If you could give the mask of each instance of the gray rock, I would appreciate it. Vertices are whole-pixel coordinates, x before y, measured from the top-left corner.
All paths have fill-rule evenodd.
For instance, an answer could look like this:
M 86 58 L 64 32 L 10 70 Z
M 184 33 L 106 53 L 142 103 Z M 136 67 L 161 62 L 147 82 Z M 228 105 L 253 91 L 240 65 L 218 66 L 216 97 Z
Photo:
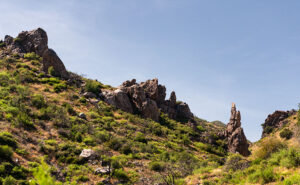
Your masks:
M 82 95 L 86 98 L 95 98 L 98 96 L 92 92 L 86 92 Z
M 109 166 L 105 166 L 107 167 L 100 167 L 95 169 L 94 173 L 97 174 L 101 174 L 101 175 L 105 174 L 109 174 L 110 173 L 110 169 Z
M 78 116 L 78 117 L 83 119 L 87 119 L 85 114 L 84 113 L 80 113 Z
M 80 155 L 80 157 L 88 159 L 94 157 L 96 154 L 94 150 L 90 149 L 83 149 Z

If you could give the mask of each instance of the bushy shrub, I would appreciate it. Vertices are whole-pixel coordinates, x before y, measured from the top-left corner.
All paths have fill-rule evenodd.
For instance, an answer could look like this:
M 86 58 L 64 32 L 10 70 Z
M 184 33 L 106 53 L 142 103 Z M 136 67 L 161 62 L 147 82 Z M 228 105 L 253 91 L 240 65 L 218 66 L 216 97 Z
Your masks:
M 48 72 L 51 76 L 55 76 L 55 71 L 53 66 L 51 66 L 48 68 Z
M 290 148 L 288 149 L 283 149 L 271 155 L 269 162 L 273 165 L 278 165 L 283 166 L 288 168 L 295 167 L 296 167 L 300 166 L 300 150 L 297 148 Z
M 274 171 L 273 167 L 269 166 L 265 166 L 267 167 L 262 167 L 258 169 L 253 173 L 248 178 L 251 183 L 257 183 L 264 184 L 276 181 L 277 177 L 278 179 L 278 174 L 274 172 Z
M 129 178 L 126 172 L 121 169 L 116 169 L 115 171 L 114 169 L 113 176 L 120 180 L 127 181 L 129 180 Z
M 137 132 L 137 133 L 134 139 L 136 141 L 144 143 L 147 143 L 147 141 L 144 134 L 140 132 Z
M 107 130 L 103 130 L 101 131 L 97 131 L 94 136 L 97 142 L 101 144 L 102 143 L 108 141 L 110 139 L 110 135 L 109 132 L 105 131 Z
M 117 151 L 118 150 L 121 148 L 124 142 L 121 138 L 114 137 L 114 138 L 109 141 L 108 146 L 112 149 Z
M 11 158 L 13 154 L 12 148 L 6 145 L 0 145 L 0 158 L 3 159 L 7 160 L 11 160 Z
M 269 137 L 271 138 L 265 138 L 265 139 L 261 141 L 259 148 L 255 151 L 254 155 L 258 158 L 264 159 L 269 157 L 272 153 L 276 152 L 286 147 L 286 145 L 278 139 L 273 137 Z
M 227 171 L 231 170 L 235 171 L 238 170 L 242 170 L 250 166 L 250 162 L 244 159 L 243 158 L 242 156 L 238 154 L 234 154 L 234 155 L 228 157 L 228 158 L 224 166 Z
M 59 84 L 55 84 L 54 87 L 54 91 L 57 93 L 62 92 L 62 91 L 67 89 L 67 85 L 64 83 L 57 83 Z
M 86 80 L 85 89 L 86 92 L 92 92 L 96 94 L 99 94 L 101 91 L 101 89 L 103 85 L 101 83 L 94 80 Z
M 40 109 L 41 109 L 41 108 L 46 106 L 46 103 L 43 96 L 39 94 L 35 95 L 32 97 L 32 105 L 37 108 Z
M 289 139 L 293 136 L 293 132 L 290 130 L 286 128 L 284 130 L 280 132 L 280 137 L 283 138 L 287 139 L 288 140 Z
M 158 162 L 157 161 L 149 163 L 149 168 L 154 171 L 159 172 L 164 170 L 164 166 L 162 162 Z
M 24 54 L 24 58 L 30 60 L 40 60 L 40 58 L 36 53 L 32 52 L 30 53 L 28 53 Z
M 15 148 L 17 147 L 17 143 L 15 139 L 14 138 L 11 133 L 5 132 L 1 132 L 0 135 L 0 145 L 7 145 L 11 147 Z
M 34 124 L 32 120 L 26 113 L 22 112 L 20 112 L 17 116 L 16 120 L 14 121 L 16 121 L 16 125 L 22 127 L 26 129 L 33 129 L 35 128 Z
M 3 185 L 16 185 L 17 184 L 17 180 L 11 176 L 6 177 L 3 181 Z

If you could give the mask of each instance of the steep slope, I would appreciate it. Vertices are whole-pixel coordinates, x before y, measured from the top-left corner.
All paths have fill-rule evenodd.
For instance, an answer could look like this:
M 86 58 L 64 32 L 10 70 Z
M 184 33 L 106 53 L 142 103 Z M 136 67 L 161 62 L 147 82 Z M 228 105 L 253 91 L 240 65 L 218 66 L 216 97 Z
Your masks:
M 128 81 L 122 85 L 122 89 L 105 85 L 95 80 L 87 79 L 66 70 L 62 62 L 53 50 L 49 49 L 47 44 L 48 40 L 45 30 L 40 29 L 20 33 L 17 38 L 6 36 L 4 41 L 0 41 L 0 116 L 1 120 L 0 145 L 0 182 L 4 184 L 48 184 L 153 184 L 158 183 L 167 184 L 184 183 L 184 178 L 200 167 L 220 166 L 224 163 L 227 152 L 227 142 L 218 135 L 225 130 L 225 125 L 219 122 L 208 122 L 194 116 L 190 111 L 186 103 L 177 102 L 175 93 L 172 93 L 169 100 L 165 100 L 165 88 L 159 84 L 157 79 L 138 84 L 135 82 L 128 86 Z
M 265 123 L 261 126 L 270 125 L 270 130 L 267 135 L 264 129 L 263 134 L 263 138 L 250 146 L 251 155 L 247 157 L 244 157 L 238 154 L 229 154 L 224 165 L 207 168 L 201 168 L 195 171 L 194 174 L 184 179 L 190 184 L 195 184 L 199 183 L 208 184 L 277 184 L 289 185 L 300 184 L 300 117 L 300 113 L 293 110 L 291 111 L 278 111 L 268 116 Z M 283 118 L 282 115 L 288 115 Z

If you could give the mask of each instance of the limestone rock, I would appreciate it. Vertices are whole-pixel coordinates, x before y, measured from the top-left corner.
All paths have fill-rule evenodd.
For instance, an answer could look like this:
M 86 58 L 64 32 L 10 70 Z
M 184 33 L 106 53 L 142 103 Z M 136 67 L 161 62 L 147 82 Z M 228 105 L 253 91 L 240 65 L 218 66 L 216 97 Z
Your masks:
M 250 155 L 250 152 L 248 148 L 249 146 L 248 142 L 241 126 L 241 118 L 240 111 L 238 111 L 237 112 L 236 107 L 234 103 L 232 104 L 230 120 L 228 124 L 225 132 L 225 136 L 227 139 L 228 147 L 228 151 L 234 153 L 238 152 L 239 153 L 244 156 L 246 156 Z
M 96 152 L 94 150 L 90 149 L 83 149 L 80 155 L 80 157 L 88 159 L 92 158 L 96 156 Z
M 101 174 L 101 175 L 105 174 L 109 174 L 110 173 L 110 169 L 109 166 L 104 166 L 106 167 L 99 167 L 95 169 L 94 173 L 97 174 Z

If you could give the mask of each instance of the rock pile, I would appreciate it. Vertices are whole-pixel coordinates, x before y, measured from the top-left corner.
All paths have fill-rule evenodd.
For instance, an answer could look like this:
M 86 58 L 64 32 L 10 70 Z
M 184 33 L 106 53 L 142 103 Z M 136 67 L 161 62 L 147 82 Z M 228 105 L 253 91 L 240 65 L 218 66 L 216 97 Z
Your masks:
M 265 121 L 262 125 L 263 127 L 262 138 L 267 136 L 273 129 L 277 128 L 281 128 L 288 122 L 284 120 L 297 112 L 295 110 L 287 111 L 280 111 L 276 110 L 273 114 L 268 115 L 267 119 Z
M 135 79 L 130 81 L 126 81 L 114 91 L 103 91 L 104 100 L 109 104 L 113 105 L 118 108 L 126 112 L 132 113 L 139 114 L 146 118 L 150 118 L 154 120 L 154 121 L 158 121 L 160 112 L 161 111 L 167 114 L 170 118 L 178 120 L 190 121 L 194 119 L 189 107 L 186 103 L 182 102 L 176 103 L 176 96 L 175 92 L 172 92 L 169 99 L 165 101 L 166 95 L 166 87 L 158 83 L 158 79 L 148 80 L 146 82 L 136 83 Z
M 243 131 L 243 129 L 241 126 L 241 116 L 240 111 L 238 111 L 237 112 L 236 107 L 234 103 L 232 104 L 230 120 L 224 133 L 224 137 L 227 139 L 228 151 L 234 153 L 238 152 L 239 153 L 244 156 L 246 156 L 250 155 L 250 152 L 248 148 L 249 146 L 249 144 Z
M 10 52 L 15 53 L 22 54 L 30 52 L 34 52 L 43 58 L 43 70 L 48 73 L 48 68 L 52 66 L 54 70 L 55 76 L 56 76 L 68 79 L 69 75 L 63 63 L 57 55 L 54 50 L 48 48 L 48 39 L 47 34 L 43 29 L 39 28 L 38 29 L 30 31 L 24 31 L 18 34 L 19 35 L 15 38 L 14 38 L 8 35 L 5 36 L 4 42 L 7 48 Z

